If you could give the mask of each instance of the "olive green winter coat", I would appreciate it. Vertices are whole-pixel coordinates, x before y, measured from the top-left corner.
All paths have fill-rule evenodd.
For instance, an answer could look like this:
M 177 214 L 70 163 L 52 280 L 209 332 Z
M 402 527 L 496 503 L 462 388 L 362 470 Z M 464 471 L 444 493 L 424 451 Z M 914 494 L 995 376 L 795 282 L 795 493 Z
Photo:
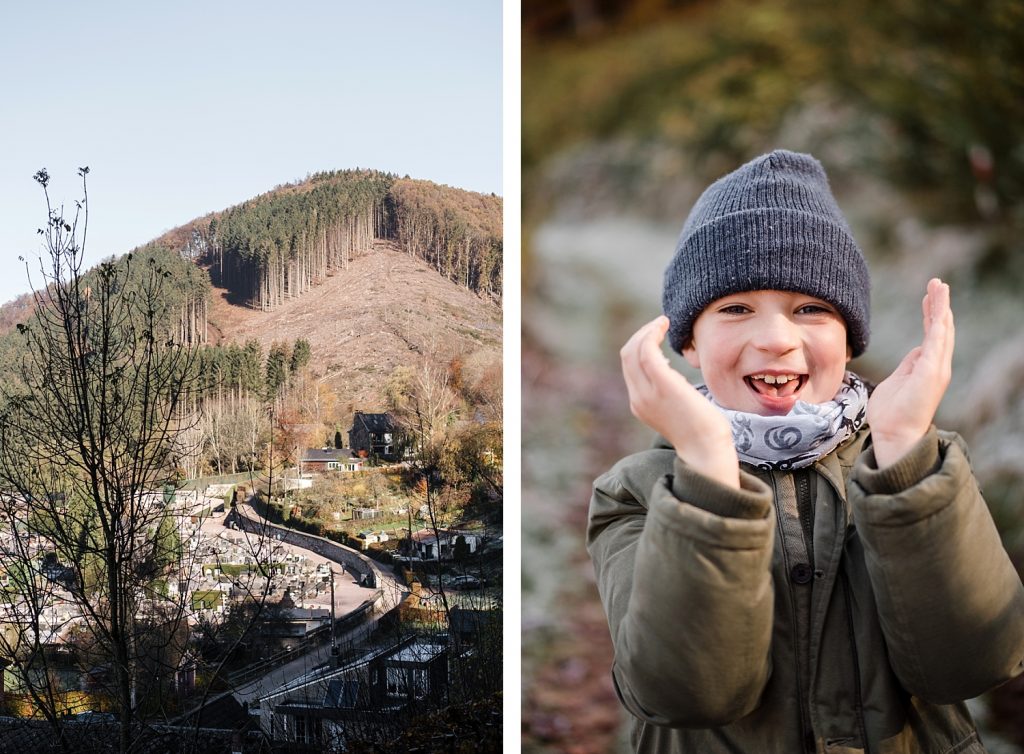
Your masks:
M 933 430 L 904 458 L 884 471 L 877 470 L 866 429 L 812 467 L 795 471 L 766 471 L 742 464 L 740 490 L 728 489 L 686 467 L 666 445 L 628 457 L 595 482 L 587 537 L 615 649 L 613 676 L 620 699 L 633 716 L 632 748 L 644 752 L 851 753 L 892 754 L 984 751 L 963 702 L 1024 671 L 1024 587 L 1005 553 L 958 436 Z

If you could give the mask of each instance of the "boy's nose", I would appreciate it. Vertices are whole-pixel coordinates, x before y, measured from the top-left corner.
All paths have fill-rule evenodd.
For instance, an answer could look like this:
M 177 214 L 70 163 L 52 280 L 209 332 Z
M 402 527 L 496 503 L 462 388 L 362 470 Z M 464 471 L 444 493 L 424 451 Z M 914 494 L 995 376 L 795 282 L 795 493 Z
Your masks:
M 752 343 L 757 349 L 767 353 L 778 354 L 786 353 L 798 347 L 800 343 L 799 327 L 792 319 L 779 312 L 760 318 L 757 329 L 752 339 Z

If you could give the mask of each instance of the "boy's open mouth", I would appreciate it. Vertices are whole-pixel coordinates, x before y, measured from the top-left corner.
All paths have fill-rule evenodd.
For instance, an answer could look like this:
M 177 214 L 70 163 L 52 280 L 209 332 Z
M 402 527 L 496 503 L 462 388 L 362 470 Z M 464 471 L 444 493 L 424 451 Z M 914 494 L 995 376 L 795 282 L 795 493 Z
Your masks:
M 744 377 L 745 381 L 751 389 L 761 395 L 776 398 L 782 398 L 791 396 L 799 392 L 807 382 L 807 374 L 765 374 L 759 373 Z

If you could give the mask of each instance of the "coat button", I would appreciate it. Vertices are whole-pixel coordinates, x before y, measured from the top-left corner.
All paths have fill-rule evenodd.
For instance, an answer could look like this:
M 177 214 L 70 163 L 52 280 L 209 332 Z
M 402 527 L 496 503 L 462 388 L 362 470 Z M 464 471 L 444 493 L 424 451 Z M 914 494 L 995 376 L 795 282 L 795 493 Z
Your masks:
M 790 574 L 792 582 L 801 585 L 809 583 L 813 577 L 813 571 L 809 565 L 805 563 L 798 563 L 792 567 Z

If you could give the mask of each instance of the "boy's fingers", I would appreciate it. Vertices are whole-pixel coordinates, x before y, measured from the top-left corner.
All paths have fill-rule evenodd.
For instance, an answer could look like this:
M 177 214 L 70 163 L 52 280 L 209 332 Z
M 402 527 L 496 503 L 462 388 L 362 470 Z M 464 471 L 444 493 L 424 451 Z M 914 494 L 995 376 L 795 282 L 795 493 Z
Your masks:
M 668 360 L 661 348 L 663 337 L 659 323 L 656 322 L 654 329 L 650 331 L 641 344 L 640 356 L 640 364 L 648 378 L 654 378 L 668 365 Z
M 660 317 L 642 326 L 627 342 L 620 351 L 624 377 L 633 402 L 642 397 L 640 391 L 650 389 L 650 379 L 641 361 L 647 342 L 653 337 L 657 337 L 657 329 L 659 322 Z
M 639 390 L 644 382 L 646 381 L 645 376 L 637 363 L 637 347 L 635 343 L 630 342 L 620 353 L 622 365 L 622 371 L 630 397 L 631 403 L 637 399 Z
M 922 345 L 922 356 L 929 362 L 941 368 L 951 352 L 948 347 L 951 321 L 949 303 L 949 287 L 934 278 L 929 284 L 929 289 L 924 301 L 925 315 L 925 336 Z
M 620 357 L 624 361 L 635 356 L 635 354 L 650 328 L 654 322 L 649 322 L 644 325 L 634 333 L 620 350 Z
M 955 336 L 953 316 L 950 301 L 950 289 L 948 285 L 942 284 L 939 308 L 937 315 L 942 324 L 942 341 L 941 358 L 945 369 L 950 371 Z
M 622 350 L 623 370 L 630 396 L 630 407 L 635 416 L 648 423 L 665 410 L 664 400 L 678 400 L 681 396 L 675 391 L 693 389 L 684 377 L 673 369 L 661 346 L 669 326 L 667 318 L 662 316 L 644 325 L 630 340 Z
M 947 329 L 947 335 L 945 359 L 951 366 L 952 358 L 955 348 L 955 321 L 951 308 L 947 313 L 947 320 L 948 324 Z
M 901 361 L 893 373 L 893 375 L 900 376 L 909 374 L 913 372 L 914 367 L 921 355 L 922 349 L 921 345 L 911 349 Z
M 925 348 L 928 359 L 933 360 L 937 367 L 942 370 L 944 376 L 949 369 L 952 361 L 953 331 L 953 323 L 952 310 L 949 306 L 949 287 L 943 283 L 937 283 L 932 293 L 931 312 L 931 323 L 925 339 Z
M 927 337 L 930 328 L 931 318 L 930 306 L 931 300 L 930 290 L 928 290 L 922 300 L 922 316 L 924 337 Z
M 952 355 L 952 349 L 955 333 L 953 312 L 951 306 L 951 292 L 948 284 L 942 283 L 942 289 L 939 310 L 939 314 L 945 326 L 945 343 L 950 359 Z
M 667 330 L 667 324 L 662 325 L 661 320 L 668 321 L 663 315 L 640 327 L 630 338 L 620 351 L 620 355 L 624 354 L 629 350 L 634 349 L 652 333 L 656 331 L 660 328 L 662 331 L 659 341 L 664 338 L 664 331 Z
M 932 278 L 928 283 L 926 287 L 926 293 L 922 300 L 922 308 L 923 328 L 926 338 L 930 330 L 932 325 L 936 320 L 936 315 L 940 301 L 942 282 L 937 278 Z

